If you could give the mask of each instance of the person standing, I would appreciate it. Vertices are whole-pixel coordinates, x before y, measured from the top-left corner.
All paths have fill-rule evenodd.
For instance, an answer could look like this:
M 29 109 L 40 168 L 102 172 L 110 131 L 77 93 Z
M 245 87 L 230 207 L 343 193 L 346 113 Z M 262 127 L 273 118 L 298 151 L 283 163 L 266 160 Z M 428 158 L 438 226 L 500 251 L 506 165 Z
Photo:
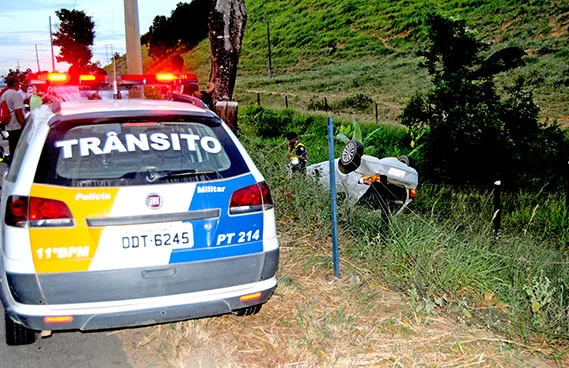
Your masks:
M 215 89 L 215 84 L 212 82 L 208 82 L 206 90 L 196 91 L 192 94 L 201 100 L 209 107 L 209 109 L 213 111 L 214 108 L 213 103 L 213 99 L 212 95 Z
M 17 144 L 22 132 L 25 120 L 24 109 L 24 100 L 19 91 L 19 82 L 16 76 L 7 77 L 6 84 L 7 82 L 7 90 L 2 95 L 0 102 L 1 103 L 5 101 L 11 113 L 11 119 L 5 126 L 5 130 L 8 131 L 9 135 L 8 139 L 10 155 L 13 155 Z
M 306 169 L 306 164 L 308 160 L 308 154 L 306 148 L 303 144 L 299 142 L 297 133 L 293 132 L 289 132 L 286 136 L 288 143 L 288 152 L 289 168 L 292 173 L 297 172 L 305 173 Z

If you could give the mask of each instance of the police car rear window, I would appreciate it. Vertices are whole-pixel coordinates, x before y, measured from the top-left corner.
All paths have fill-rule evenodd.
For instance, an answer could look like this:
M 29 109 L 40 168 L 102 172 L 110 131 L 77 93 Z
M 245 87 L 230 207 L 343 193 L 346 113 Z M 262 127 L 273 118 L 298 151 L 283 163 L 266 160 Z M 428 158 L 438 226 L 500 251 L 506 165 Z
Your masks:
M 238 150 L 221 126 L 216 127 L 194 122 L 113 121 L 101 123 L 73 125 L 69 124 L 61 124 L 54 127 L 50 132 L 42 153 L 35 182 L 68 186 L 123 186 L 211 180 L 238 175 L 247 171 L 246 165 Z

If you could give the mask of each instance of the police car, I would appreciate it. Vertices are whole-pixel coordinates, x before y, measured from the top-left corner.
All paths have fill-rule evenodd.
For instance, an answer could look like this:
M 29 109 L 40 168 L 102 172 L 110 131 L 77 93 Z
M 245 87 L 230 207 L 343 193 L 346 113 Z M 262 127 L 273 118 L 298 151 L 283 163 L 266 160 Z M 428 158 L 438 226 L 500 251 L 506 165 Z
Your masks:
M 48 337 L 52 330 L 93 330 L 145 325 L 232 313 L 248 315 L 257 313 L 275 290 L 279 253 L 273 203 L 268 185 L 235 135 L 218 116 L 199 104 L 164 100 L 53 101 L 34 110 L 28 119 L 3 184 L 0 211 L 1 234 L 0 271 L 0 296 L 5 312 L 6 341 L 8 345 L 30 344 L 40 334 Z

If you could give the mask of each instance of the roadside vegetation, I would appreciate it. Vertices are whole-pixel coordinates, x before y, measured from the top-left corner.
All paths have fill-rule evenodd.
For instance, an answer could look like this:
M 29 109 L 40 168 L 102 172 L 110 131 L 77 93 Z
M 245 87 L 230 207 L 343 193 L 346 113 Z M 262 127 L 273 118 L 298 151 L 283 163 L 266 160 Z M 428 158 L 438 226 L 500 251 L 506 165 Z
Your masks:
M 569 336 L 567 281 L 569 277 L 569 259 L 566 247 L 569 236 L 569 218 L 562 193 L 523 191 L 503 194 L 502 228 L 497 237 L 493 230 L 493 198 L 490 182 L 487 189 L 426 184 L 419 187 L 418 196 L 404 212 L 384 224 L 380 213 L 350 204 L 343 199 L 338 201 L 340 278 L 333 277 L 329 194 L 309 178 L 298 175 L 289 176 L 286 169 L 286 140 L 281 136 L 264 136 L 256 133 L 266 119 L 284 131 L 299 129 L 302 141 L 308 146 L 311 163 L 327 160 L 327 116 L 284 110 L 272 110 L 253 106 L 242 111 L 240 138 L 264 175 L 271 189 L 276 211 L 281 254 L 277 291 L 258 315 L 245 318 L 230 315 L 124 332 L 135 334 L 130 355 L 150 354 L 164 366 L 192 366 L 201 361 L 216 366 L 281 367 L 293 365 L 308 367 L 399 366 L 433 365 L 438 366 L 562 366 L 569 361 L 566 341 Z M 363 139 L 367 141 L 368 150 L 387 156 L 407 153 L 411 150 L 406 129 L 400 125 L 360 124 Z M 337 119 L 335 132 L 349 133 L 355 124 L 351 121 Z M 343 146 L 336 141 L 336 157 Z
M 242 106 L 256 103 L 259 93 L 264 107 L 285 108 L 285 95 L 291 108 L 307 111 L 311 103 L 325 100 L 332 106 L 340 100 L 360 94 L 377 103 L 379 120 L 383 122 L 398 122 L 402 109 L 416 92 L 428 90 L 430 81 L 419 52 L 424 49 L 428 40 L 428 25 L 425 21 L 428 14 L 435 12 L 454 19 L 464 20 L 469 28 L 486 47 L 481 52 L 482 60 L 489 59 L 494 53 L 507 47 L 518 47 L 526 53 L 523 64 L 513 70 L 496 74 L 496 84 L 500 89 L 513 85 L 516 80 L 523 80 L 530 88 L 537 104 L 541 107 L 540 120 L 552 122 L 556 120 L 562 125 L 569 124 L 569 84 L 568 49 L 569 6 L 566 1 L 555 0 L 507 1 L 450 0 L 396 1 L 367 1 L 355 0 L 336 2 L 328 0 L 301 0 L 293 2 L 246 0 L 247 21 L 240 60 L 234 97 Z M 186 70 L 195 72 L 204 85 L 209 77 L 209 43 L 206 39 L 196 45 L 196 40 L 182 38 L 192 45 L 191 50 L 171 48 L 170 53 L 183 52 Z M 186 23 L 177 24 L 176 13 L 168 19 L 155 19 L 155 31 L 168 24 L 185 31 L 189 29 Z M 375 113 L 357 112 L 358 118 L 374 121 Z M 268 35 L 270 33 L 272 78 L 269 78 Z M 146 71 L 156 63 L 146 56 L 144 62 Z M 177 9 L 180 14 L 188 8 L 181 4 Z M 194 37 L 201 32 L 186 32 Z
M 569 241 L 569 215 L 563 192 L 525 189 L 502 194 L 502 224 L 499 235 L 495 236 L 492 219 L 494 215 L 492 181 L 489 177 L 486 186 L 455 186 L 436 184 L 420 185 L 417 198 L 406 213 L 393 218 L 389 226 L 382 225 L 381 214 L 372 212 L 340 202 L 339 217 L 342 228 L 355 242 L 344 247 L 344 254 L 353 264 L 364 265 L 371 273 L 379 275 L 395 289 L 405 291 L 429 312 L 441 308 L 457 312 L 466 321 L 490 319 L 484 323 L 512 336 L 527 338 L 539 337 L 551 341 L 569 338 L 567 282 L 569 275 L 569 261 L 566 247 Z M 285 164 L 283 138 L 251 138 L 259 135 L 257 117 L 262 116 L 258 107 L 246 110 L 241 121 L 246 125 L 243 129 L 249 150 L 260 165 L 271 187 L 280 219 L 289 218 L 295 225 L 304 227 L 314 232 L 323 231 L 320 237 L 325 238 L 329 232 L 329 197 L 315 188 L 309 180 L 288 179 L 283 168 Z M 270 122 L 285 129 L 301 129 L 301 137 L 309 149 L 311 162 L 327 161 L 326 116 L 305 115 L 288 111 L 264 111 L 264 115 L 272 115 Z M 412 150 L 406 129 L 400 126 L 361 124 L 362 135 L 367 144 L 367 153 L 383 157 L 407 154 Z M 337 121 L 337 132 L 351 126 L 351 122 Z M 336 157 L 343 146 L 337 142 Z
M 568 362 L 569 316 L 569 209 L 567 197 L 567 125 L 569 121 L 569 70 L 567 66 L 569 3 L 534 0 L 521 4 L 515 1 L 424 1 L 410 6 L 408 2 L 320 1 L 279 2 L 247 0 L 248 21 L 234 97 L 240 102 L 240 137 L 270 185 L 276 206 L 279 233 L 283 249 L 278 291 L 257 317 L 241 321 L 231 317 L 173 325 L 164 334 L 180 338 L 161 352 L 180 363 L 202 349 L 186 340 L 197 331 L 228 331 L 237 343 L 220 343 L 230 351 L 216 361 L 238 366 L 268 364 L 272 366 L 439 365 L 562 366 Z M 367 154 L 381 156 L 411 155 L 421 176 L 418 196 L 404 212 L 384 223 L 380 214 L 339 200 L 341 279 L 332 278 L 329 194 L 308 178 L 287 175 L 285 132 L 297 131 L 308 148 L 311 163 L 327 160 L 327 116 L 333 116 L 337 132 L 348 133 L 358 120 Z M 487 71 L 494 54 L 507 47 L 524 51 L 514 64 Z M 499 232 L 495 230 L 492 183 L 501 177 L 505 180 Z M 198 70 L 204 65 L 207 46 L 202 42 L 185 62 Z M 267 29 L 271 35 L 272 78 L 268 78 Z M 439 25 L 441 43 L 437 44 L 433 24 Z M 336 158 L 343 147 L 337 141 Z
M 428 25 L 425 21 L 429 13 L 437 12 L 449 18 L 464 20 L 468 26 L 486 46 L 481 55 L 484 60 L 500 49 L 513 46 L 525 50 L 524 65 L 508 73 L 499 73 L 496 77 L 497 87 L 504 88 L 521 77 L 532 89 L 536 103 L 541 106 L 541 119 L 557 120 L 563 124 L 569 121 L 569 69 L 567 65 L 569 45 L 567 34 L 569 23 L 569 6 L 567 2 L 554 0 L 511 1 L 490 1 L 428 0 L 415 2 L 399 1 L 348 1 L 338 2 L 305 0 L 285 3 L 274 1 L 247 0 L 248 22 L 244 39 L 236 92 L 236 98 L 244 103 L 255 102 L 256 92 L 263 92 L 263 104 L 280 108 L 284 105 L 282 94 L 298 97 L 294 107 L 306 109 L 311 97 L 326 98 L 331 102 L 358 93 L 364 94 L 379 104 L 382 121 L 397 121 L 400 110 L 416 92 L 428 88 L 429 78 L 421 65 L 425 60 L 418 56 L 428 41 Z M 268 78 L 267 23 L 270 27 L 272 78 Z M 368 120 L 373 120 L 373 115 L 368 115 Z

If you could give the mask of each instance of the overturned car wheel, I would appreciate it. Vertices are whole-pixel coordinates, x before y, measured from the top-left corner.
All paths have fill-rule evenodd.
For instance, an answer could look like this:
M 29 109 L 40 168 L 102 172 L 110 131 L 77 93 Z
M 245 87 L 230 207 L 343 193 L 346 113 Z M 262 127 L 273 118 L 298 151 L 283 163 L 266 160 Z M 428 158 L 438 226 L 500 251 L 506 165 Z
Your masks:
M 345 146 L 343 150 L 340 158 L 338 162 L 338 167 L 340 171 L 345 174 L 352 172 L 360 166 L 361 162 L 361 158 L 363 154 L 364 149 L 362 143 L 356 140 L 350 140 Z

